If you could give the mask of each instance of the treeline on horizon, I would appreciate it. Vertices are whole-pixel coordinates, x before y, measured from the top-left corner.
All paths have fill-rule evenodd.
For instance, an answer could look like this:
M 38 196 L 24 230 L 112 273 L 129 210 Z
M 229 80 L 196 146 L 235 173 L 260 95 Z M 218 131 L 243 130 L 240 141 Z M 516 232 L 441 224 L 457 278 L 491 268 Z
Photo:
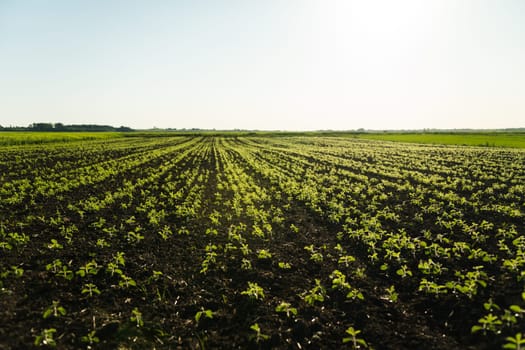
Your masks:
M 55 131 L 58 132 L 62 131 L 73 132 L 106 132 L 110 131 L 117 132 L 127 132 L 134 131 L 134 129 L 125 126 L 115 127 L 106 125 L 86 124 L 71 125 L 67 125 L 60 123 L 33 123 L 26 127 L 13 126 L 7 127 L 2 127 L 0 124 L 0 131 L 40 131 L 51 132 Z
M 5 127 L 0 124 L 0 131 L 31 131 L 54 132 L 140 132 L 145 132 L 159 135 L 164 132 L 171 134 L 175 133 L 222 134 L 231 134 L 240 133 L 244 135 L 247 133 L 254 135 L 276 134 L 281 136 L 292 135 L 324 135 L 333 134 L 337 135 L 344 134 L 454 134 L 515 133 L 525 133 L 525 128 L 475 129 L 427 129 L 386 129 L 382 130 L 361 128 L 350 130 L 331 130 L 333 129 L 304 131 L 276 130 L 271 131 L 267 130 L 252 130 L 242 129 L 224 130 L 193 128 L 165 128 L 135 129 L 125 126 L 115 127 L 107 125 L 89 124 L 74 124 L 68 125 L 61 123 L 33 123 L 26 127 L 20 126 L 11 126 Z

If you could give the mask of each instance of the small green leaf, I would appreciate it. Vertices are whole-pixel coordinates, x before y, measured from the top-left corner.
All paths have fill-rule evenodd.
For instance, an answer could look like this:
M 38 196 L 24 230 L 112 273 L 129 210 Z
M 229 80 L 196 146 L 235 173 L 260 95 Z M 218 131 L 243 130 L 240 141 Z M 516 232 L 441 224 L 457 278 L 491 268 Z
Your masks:
M 45 310 L 43 314 L 43 318 L 45 319 L 49 317 L 53 314 L 53 311 L 50 307 L 49 309 Z
M 513 311 L 517 313 L 524 313 L 525 311 L 525 309 L 523 309 L 518 305 L 512 305 L 509 307 L 511 311 Z
M 471 332 L 472 333 L 473 333 L 483 330 L 483 328 L 482 327 L 478 325 L 474 325 L 473 327 L 472 325 Z

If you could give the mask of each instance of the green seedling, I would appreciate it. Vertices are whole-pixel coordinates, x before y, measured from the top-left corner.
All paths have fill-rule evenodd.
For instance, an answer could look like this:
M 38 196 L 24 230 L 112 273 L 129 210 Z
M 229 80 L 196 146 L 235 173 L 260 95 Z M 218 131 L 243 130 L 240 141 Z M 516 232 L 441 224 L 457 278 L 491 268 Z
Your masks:
M 9 240 L 12 246 L 18 247 L 26 244 L 30 241 L 30 237 L 24 233 L 20 234 L 16 232 L 13 232 L 8 234 Z
M 426 260 L 428 261 L 420 260 L 420 261 L 418 265 L 419 270 L 424 274 L 429 275 L 440 275 L 442 272 L 442 266 L 439 262 L 435 262 L 431 259 Z
M 91 260 L 93 261 L 87 263 L 79 269 L 79 270 L 75 273 L 81 277 L 85 277 L 87 275 L 95 275 L 98 273 L 99 267 L 95 260 Z
M 244 255 L 242 256 L 246 256 L 250 254 L 251 253 L 251 249 L 249 247 L 247 243 L 241 243 L 240 249 L 242 254 Z
M 355 257 L 354 257 L 350 255 L 346 255 L 339 258 L 338 263 L 340 265 L 344 264 L 345 266 L 346 267 L 347 267 L 353 262 L 356 260 Z
M 362 347 L 366 348 L 369 346 L 368 345 L 364 339 L 357 336 L 362 332 L 359 330 L 357 330 L 352 327 L 350 327 L 344 332 L 349 335 L 348 337 L 344 337 L 342 341 L 344 343 L 351 343 L 353 349 L 359 349 Z
M 446 285 L 440 285 L 432 281 L 430 281 L 425 278 L 421 279 L 420 284 L 418 288 L 418 291 L 423 291 L 429 294 L 431 294 L 437 296 L 448 293 L 448 290 Z
M 123 274 L 121 275 L 121 279 L 119 282 L 119 286 L 123 288 L 128 288 L 131 286 L 137 286 L 137 283 L 130 277 Z
M 331 274 L 330 277 L 332 280 L 332 289 L 337 289 L 344 290 L 349 289 L 351 288 L 350 284 L 346 281 L 346 277 L 342 272 L 338 270 L 334 270 Z
M 164 272 L 160 271 L 153 270 L 152 274 L 147 280 L 148 283 L 152 283 L 157 281 L 160 280 L 163 275 L 163 273 Z
M 119 265 L 114 262 L 109 262 L 107 266 L 106 271 L 110 273 L 111 275 L 112 276 L 116 274 L 121 275 L 123 274 L 123 272 L 119 267 Z
M 73 271 L 68 269 L 67 266 L 62 266 L 62 270 L 57 274 L 65 279 L 70 280 L 74 277 Z
M 59 301 L 53 301 L 51 306 L 46 309 L 43 314 L 43 318 L 46 319 L 52 316 L 57 317 L 66 315 L 66 311 L 64 307 L 60 306 L 60 305 Z
M 501 332 L 500 327 L 501 329 L 502 322 L 499 318 L 498 316 L 494 315 L 491 313 L 488 314 L 478 320 L 478 325 L 476 325 L 472 326 L 471 331 L 473 333 L 477 333 L 475 332 L 482 331 L 484 335 L 488 331 L 499 334 Z
M 506 327 L 511 327 L 516 324 L 518 320 L 515 314 L 511 310 L 507 309 L 505 309 L 503 313 L 503 315 L 501 315 L 501 319 L 503 323 Z
M 397 271 L 396 269 L 396 274 L 401 277 L 403 278 L 407 277 L 412 276 L 412 272 L 411 271 L 408 267 L 407 265 L 403 264 Z
M 291 269 L 291 264 L 286 262 L 278 262 L 278 267 L 281 269 Z
M 261 300 L 265 298 L 265 296 L 263 288 L 259 286 L 256 282 L 248 282 L 248 288 L 244 291 L 241 292 L 242 295 L 247 295 L 250 299 L 255 300 Z
M 243 258 L 241 262 L 241 269 L 246 270 L 251 270 L 252 268 L 252 264 L 250 260 L 245 258 Z
M 132 231 L 128 231 L 127 234 L 127 241 L 130 243 L 137 243 L 144 239 L 144 236 L 142 235 L 138 232 Z
M 94 330 L 92 331 L 86 335 L 81 337 L 81 341 L 90 345 L 92 345 L 98 343 L 99 343 L 100 339 L 94 334 L 96 334 L 96 330 Z
M 130 320 L 136 324 L 136 327 L 142 327 L 144 324 L 142 316 L 142 314 L 136 306 L 132 311 L 132 315 L 130 316 Z
M 12 248 L 12 247 L 8 242 L 2 241 L 0 243 L 0 248 L 6 250 L 11 250 Z
M 322 254 L 318 252 L 311 254 L 310 259 L 311 260 L 315 262 L 319 263 L 323 262 L 323 258 L 324 259 Z
M 483 304 L 485 310 L 491 312 L 492 312 L 495 310 L 500 310 L 500 307 L 496 304 L 493 301 L 491 297 L 488 301 Z
M 99 238 L 96 243 L 97 247 L 101 248 L 110 247 L 111 245 L 103 238 Z
M 19 278 L 23 276 L 24 272 L 24 269 L 20 267 L 16 266 L 11 266 L 12 273 L 14 276 Z
M 259 226 L 255 225 L 253 225 L 253 229 L 252 234 L 260 238 L 265 238 L 265 236 L 264 232 Z
M 218 230 L 215 228 L 207 228 L 205 232 L 206 235 L 211 235 L 215 236 L 218 235 Z
M 113 257 L 113 262 L 117 265 L 121 266 L 125 266 L 125 261 L 124 252 L 117 252 Z
M 235 244 L 228 242 L 230 243 L 226 243 L 224 247 L 224 253 L 229 254 L 231 252 L 238 250 L 238 248 Z
M 213 316 L 214 314 L 212 310 L 208 309 L 205 310 L 202 306 L 201 309 L 201 310 L 196 312 L 195 316 L 195 320 L 198 324 L 200 320 L 203 317 L 210 319 L 213 319 Z
M 338 270 L 334 270 L 330 276 L 332 280 L 332 289 L 337 289 L 342 291 L 347 292 L 346 298 L 353 299 L 357 298 L 363 301 L 364 297 L 363 294 L 358 290 L 350 285 L 346 280 L 346 276 L 342 272 Z
M 56 274 L 60 271 L 63 264 L 61 260 L 60 259 L 56 259 L 51 263 L 46 265 L 46 270 L 49 271 L 50 271 Z
M 59 243 L 58 242 L 56 239 L 51 239 L 51 242 L 47 244 L 47 247 L 50 249 L 63 249 L 63 245 Z
M 208 244 L 205 249 L 206 249 L 206 256 L 202 263 L 201 264 L 201 268 L 200 273 L 205 274 L 209 269 L 212 265 L 216 263 L 216 258 L 218 254 L 216 253 L 217 247 L 216 245 L 212 244 Z
M 386 296 L 389 301 L 394 303 L 397 302 L 398 298 L 398 294 L 395 290 L 395 286 L 393 285 L 392 285 L 388 288 L 386 288 L 387 296 Z
M 262 341 L 268 340 L 270 338 L 269 335 L 263 334 L 258 323 L 256 323 L 250 326 L 251 331 L 252 330 L 256 333 L 252 335 L 249 337 L 257 343 L 257 344 L 261 342 Z
M 308 304 L 312 306 L 317 302 L 323 302 L 326 294 L 326 291 L 324 287 L 320 284 L 320 280 L 319 279 L 315 279 L 316 284 L 313 288 L 306 292 L 301 295 L 302 299 Z
M 353 275 L 358 279 L 365 279 L 367 277 L 366 274 L 366 268 L 364 267 L 358 267 L 353 271 Z
M 323 260 L 323 254 L 315 250 L 313 243 L 312 245 L 306 246 L 303 248 L 306 250 L 309 252 L 310 252 L 310 260 L 315 261 L 313 262 L 321 263 Z
M 525 349 L 525 339 L 522 335 L 522 333 L 517 333 L 514 337 L 510 336 L 506 338 L 507 343 L 503 345 L 503 349 L 516 350 L 521 350 Z
M 54 339 L 54 333 L 56 333 L 56 329 L 54 328 L 50 328 L 48 329 L 44 329 L 40 334 L 36 336 L 34 343 L 34 345 L 39 346 L 43 346 L 41 345 L 54 347 L 56 346 L 56 342 Z
M 88 294 L 89 297 L 91 297 L 95 294 L 97 294 L 98 295 L 102 293 L 100 291 L 95 284 L 90 283 L 86 284 L 85 283 L 84 287 L 81 292 L 83 294 Z
M 291 317 L 291 315 L 296 316 L 297 314 L 297 309 L 291 306 L 291 304 L 283 301 L 275 308 L 275 311 L 281 313 L 285 313 L 287 317 Z
M 261 259 L 271 259 L 272 257 L 272 255 L 268 250 L 264 249 L 260 249 L 258 252 L 258 258 Z

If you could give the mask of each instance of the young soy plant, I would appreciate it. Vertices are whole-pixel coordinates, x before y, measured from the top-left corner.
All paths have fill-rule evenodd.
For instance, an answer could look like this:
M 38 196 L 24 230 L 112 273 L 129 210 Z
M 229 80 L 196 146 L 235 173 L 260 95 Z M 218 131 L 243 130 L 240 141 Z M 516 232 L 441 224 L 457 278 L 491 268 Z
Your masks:
M 347 267 L 353 262 L 356 260 L 355 257 L 354 257 L 350 255 L 344 255 L 346 256 L 341 256 L 338 261 L 338 264 L 344 264 L 346 268 Z
M 119 286 L 122 288 L 126 289 L 130 287 L 131 286 L 137 286 L 137 283 L 130 277 L 123 274 L 121 274 L 121 279 L 119 282 Z
M 86 335 L 81 337 L 81 341 L 90 345 L 92 345 L 97 343 L 101 340 L 94 334 L 96 334 L 96 330 L 93 330 Z
M 514 337 L 510 336 L 506 338 L 507 343 L 503 345 L 503 349 L 516 350 L 521 350 L 525 349 L 525 339 L 522 335 L 522 333 L 517 333 Z
M 332 280 L 332 289 L 336 289 L 347 292 L 346 298 L 350 299 L 354 299 L 359 298 L 357 299 L 363 300 L 364 298 L 363 294 L 358 290 L 354 288 L 346 281 L 346 277 L 343 273 L 338 270 L 334 270 L 330 276 Z
M 100 290 L 98 289 L 96 285 L 91 283 L 88 283 L 84 285 L 84 287 L 81 292 L 83 294 L 88 294 L 90 298 L 91 297 L 95 294 L 99 295 L 100 294 L 101 294 Z
M 136 327 L 140 327 L 144 325 L 142 314 L 136 306 L 132 311 L 132 315 L 130 316 L 130 320 L 136 324 Z
M 79 270 L 75 273 L 81 277 L 85 277 L 87 275 L 92 274 L 90 275 L 95 275 L 98 273 L 99 267 L 96 261 L 92 260 L 92 261 L 87 263 L 79 269 Z
M 323 256 L 321 252 L 316 251 L 314 245 L 312 244 L 313 245 L 305 246 L 304 249 L 307 250 L 309 253 L 310 251 L 310 260 L 311 260 L 317 263 L 322 263 L 323 261 Z
M 272 254 L 266 249 L 260 249 L 258 252 L 258 259 L 267 260 L 271 259 L 272 258 Z
M 282 262 L 278 262 L 278 267 L 281 269 L 286 270 L 291 269 L 291 264 L 287 262 L 284 262 L 280 261 Z
M 398 294 L 395 290 L 395 286 L 393 285 L 389 286 L 391 287 L 385 289 L 386 293 L 387 293 L 386 298 L 389 301 L 394 303 L 397 302 L 398 298 Z
M 369 346 L 363 338 L 359 338 L 358 336 L 361 331 L 359 330 L 354 329 L 353 327 L 349 327 L 345 332 L 350 336 L 343 338 L 342 342 L 345 343 L 351 343 L 353 349 L 359 349 L 362 347 L 366 348 Z
M 57 317 L 66 315 L 66 311 L 64 307 L 60 306 L 60 305 L 59 301 L 53 301 L 51 306 L 50 306 L 45 310 L 43 314 L 43 318 L 46 319 L 52 316 Z
M 259 286 L 256 282 L 248 282 L 248 288 L 244 291 L 241 292 L 242 295 L 247 295 L 250 299 L 255 300 L 261 300 L 265 297 L 263 288 Z
M 212 244 L 208 244 L 205 249 L 206 251 L 206 256 L 204 260 L 202 261 L 201 266 L 202 267 L 200 271 L 198 271 L 202 274 L 206 274 L 209 269 L 212 265 L 216 263 L 216 258 L 218 254 L 216 253 L 217 247 L 216 245 Z
M 324 287 L 320 284 L 320 280 L 319 279 L 315 279 L 316 284 L 313 288 L 308 291 L 301 294 L 302 299 L 308 304 L 312 306 L 317 302 L 323 302 L 326 294 L 326 291 Z
M 203 316 L 209 319 L 213 319 L 213 311 L 209 309 L 205 309 L 202 307 L 201 306 L 201 310 L 196 312 L 195 316 L 195 320 L 198 324 L 200 320 Z
M 50 328 L 48 329 L 44 329 L 40 334 L 36 336 L 34 343 L 35 346 L 43 346 L 41 345 L 48 346 L 52 346 L 52 347 L 56 346 L 56 342 L 54 339 L 54 333 L 56 333 L 56 329 L 54 328 Z
M 285 313 L 287 317 L 296 316 L 297 314 L 297 310 L 294 306 L 293 308 L 290 303 L 282 301 L 275 309 L 275 311 L 281 313 Z
M 173 234 L 169 226 L 165 225 L 162 229 L 158 231 L 158 233 L 164 241 L 165 240 L 166 240 Z
M 51 242 L 47 244 L 47 247 L 50 249 L 63 249 L 63 245 L 59 243 L 56 239 L 51 239 Z
M 270 337 L 269 335 L 263 334 L 258 323 L 256 323 L 250 326 L 251 331 L 252 330 L 256 333 L 252 335 L 249 338 L 255 341 L 258 344 L 262 341 L 268 340 Z
M 478 320 L 478 324 L 473 326 L 472 325 L 471 332 L 473 333 L 477 333 L 475 332 L 482 331 L 484 335 L 485 334 L 489 331 L 494 333 L 498 333 L 499 334 L 501 332 L 500 327 L 501 329 L 502 322 L 497 315 L 493 315 L 491 312 L 483 317 Z
M 252 264 L 250 260 L 245 258 L 243 258 L 241 262 L 241 269 L 246 270 L 251 270 L 252 268 Z

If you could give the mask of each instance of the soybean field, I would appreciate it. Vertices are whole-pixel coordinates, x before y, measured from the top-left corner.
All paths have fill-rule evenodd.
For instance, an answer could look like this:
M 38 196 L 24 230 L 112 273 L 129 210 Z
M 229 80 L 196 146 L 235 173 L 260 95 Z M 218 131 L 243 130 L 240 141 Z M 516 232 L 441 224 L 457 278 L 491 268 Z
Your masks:
M 345 137 L 295 136 L 224 136 L 211 135 L 115 137 L 19 144 L 7 142 L 0 147 L 0 349 L 41 348 L 74 349 L 206 349 L 210 348 L 251 349 L 525 349 L 525 153 L 524 149 L 401 143 Z

